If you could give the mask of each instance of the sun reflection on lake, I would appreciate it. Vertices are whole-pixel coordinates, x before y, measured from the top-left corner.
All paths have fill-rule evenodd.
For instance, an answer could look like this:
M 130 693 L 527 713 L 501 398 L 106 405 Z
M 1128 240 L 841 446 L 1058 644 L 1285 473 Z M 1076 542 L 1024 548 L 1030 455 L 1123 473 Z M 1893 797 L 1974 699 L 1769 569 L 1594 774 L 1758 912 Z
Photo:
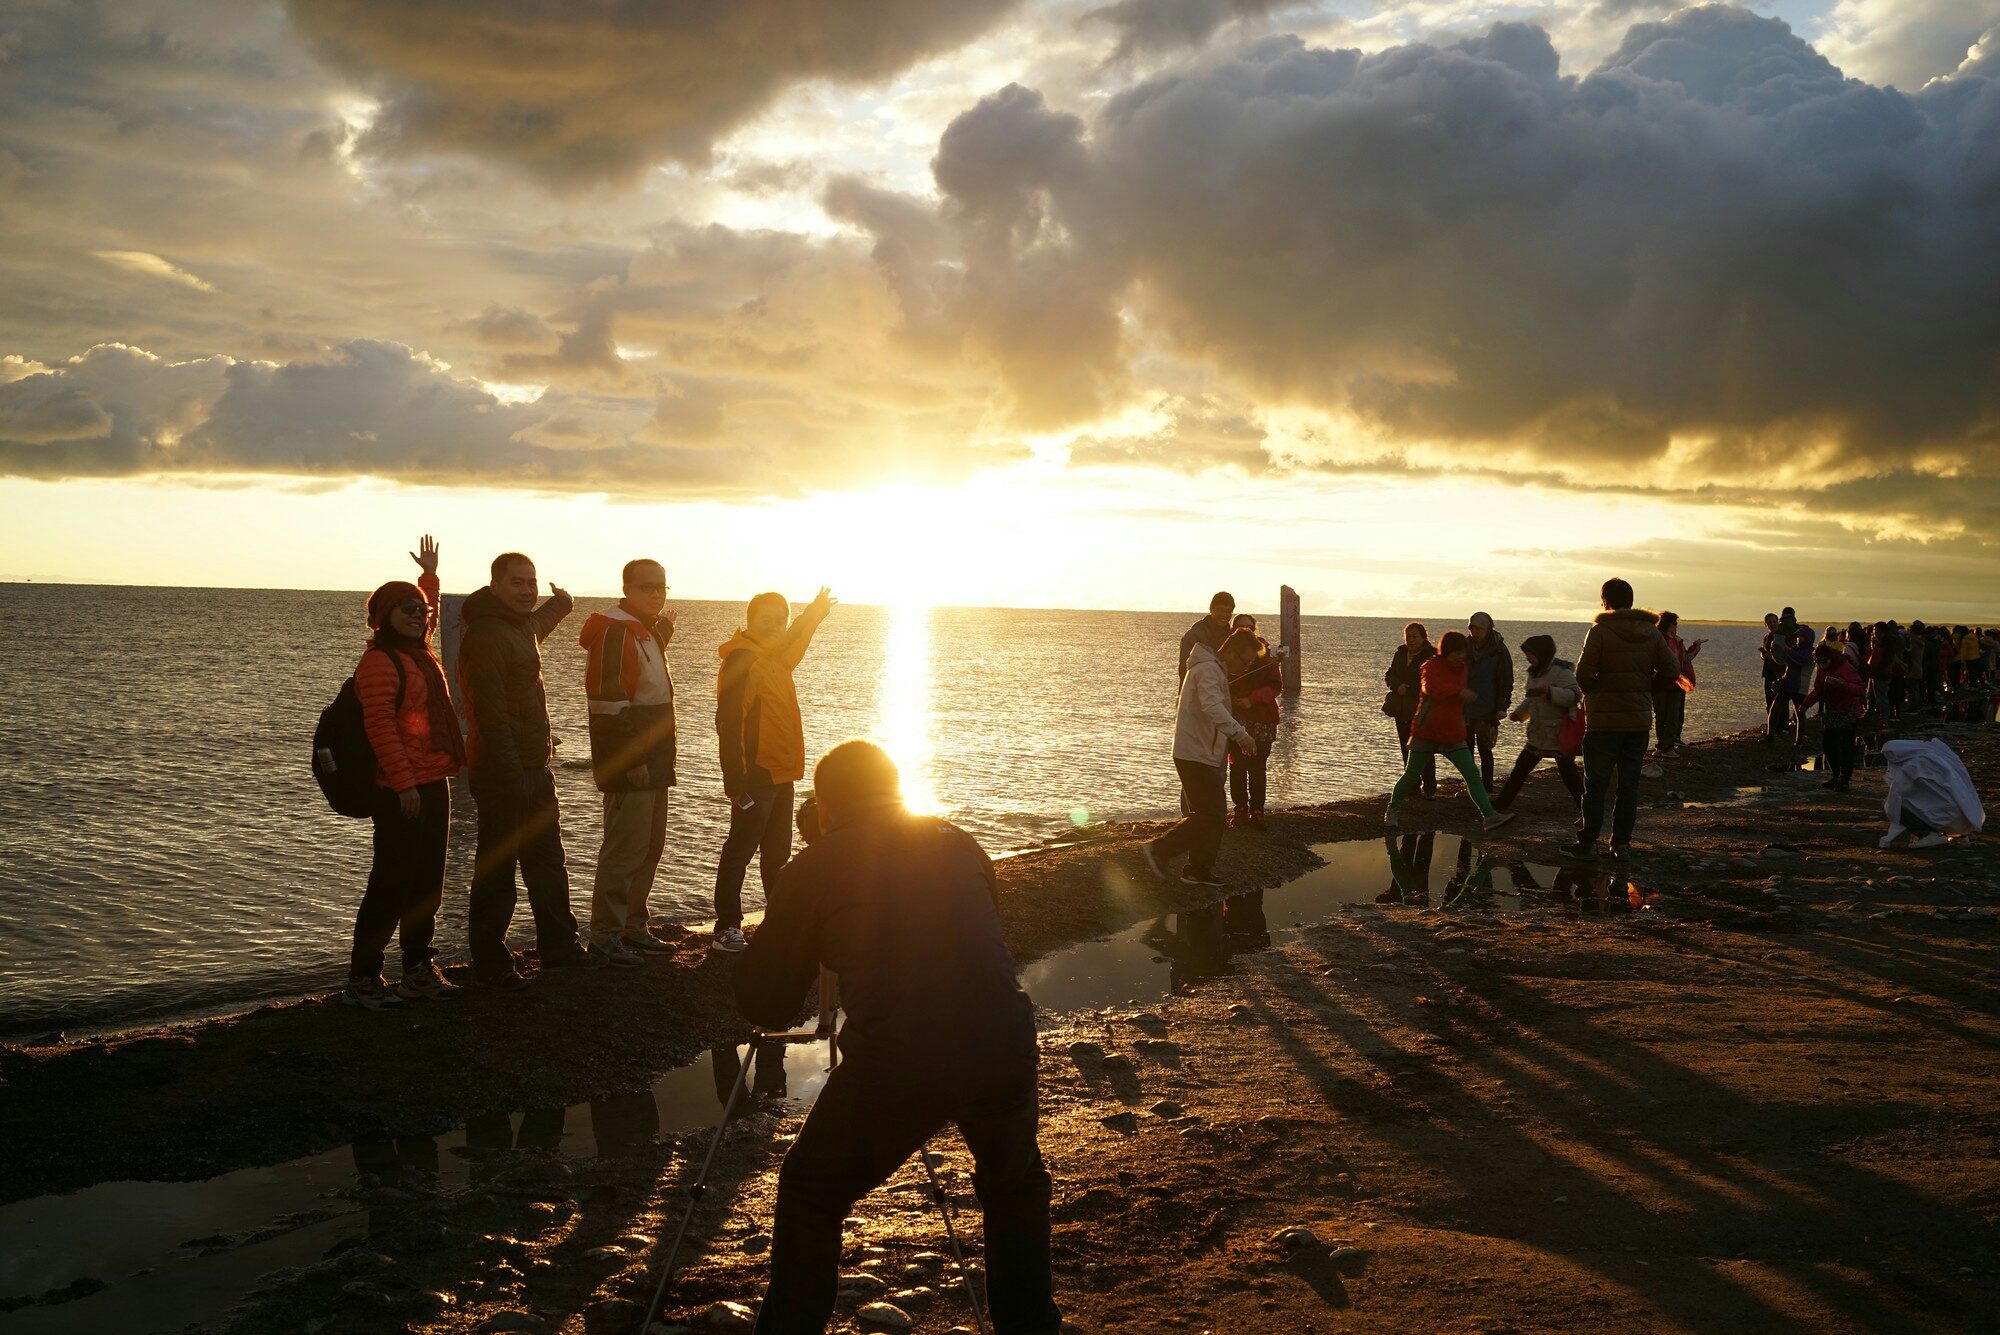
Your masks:
M 932 769 L 933 758 L 931 701 L 932 609 L 923 603 L 892 606 L 884 672 L 879 736 L 901 770 L 903 798 L 910 811 L 943 815 L 943 808 L 933 788 Z

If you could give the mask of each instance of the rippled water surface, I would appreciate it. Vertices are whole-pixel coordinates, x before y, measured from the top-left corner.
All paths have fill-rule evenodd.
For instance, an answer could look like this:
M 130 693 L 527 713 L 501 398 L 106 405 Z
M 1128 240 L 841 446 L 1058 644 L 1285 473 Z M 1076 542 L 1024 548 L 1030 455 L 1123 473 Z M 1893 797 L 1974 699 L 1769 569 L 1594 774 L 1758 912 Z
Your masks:
M 0 1036 L 131 1023 L 338 985 L 369 856 L 368 825 L 329 813 L 308 770 L 311 729 L 361 651 L 361 593 L 144 589 L 3 584 L 0 588 Z M 994 852 L 1036 843 L 1073 821 L 1167 815 L 1177 802 L 1170 752 L 1177 640 L 1195 614 L 840 606 L 797 674 L 810 753 L 857 734 L 880 738 L 900 757 L 914 798 L 966 825 Z M 1272 807 L 1384 791 L 1399 769 L 1392 726 L 1380 714 L 1381 674 L 1400 637 L 1400 621 L 1368 618 L 1305 618 L 1303 692 L 1289 705 L 1270 764 Z M 738 604 L 685 603 L 670 657 L 680 693 L 682 758 L 655 915 L 693 923 L 710 917 L 709 888 L 726 821 L 711 724 L 716 648 L 740 621 Z M 1702 628 L 1711 641 L 1687 723 L 1692 738 L 1750 724 L 1762 713 L 1753 627 Z M 580 625 L 604 600 L 585 600 L 544 647 L 560 767 L 587 757 Z M 576 908 L 584 917 L 601 820 L 587 769 L 557 769 Z M 470 799 L 455 785 L 452 860 L 439 938 L 448 958 L 461 956 L 472 837 Z M 1581 645 L 1582 625 L 1502 623 L 1508 643 L 1550 632 L 1567 658 Z M 1507 724 L 1502 750 L 1519 746 L 1519 729 Z M 746 901 L 760 904 L 753 874 Z

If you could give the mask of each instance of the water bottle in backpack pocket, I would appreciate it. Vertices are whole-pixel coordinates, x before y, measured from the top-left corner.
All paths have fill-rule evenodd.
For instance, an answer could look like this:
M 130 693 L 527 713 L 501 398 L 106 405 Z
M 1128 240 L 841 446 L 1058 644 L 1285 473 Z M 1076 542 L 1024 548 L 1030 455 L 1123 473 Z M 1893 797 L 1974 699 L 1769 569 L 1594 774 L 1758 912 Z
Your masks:
M 313 773 L 332 811 L 354 819 L 372 816 L 378 787 L 376 782 L 377 760 L 367 732 L 353 677 L 344 680 L 333 702 L 322 711 L 313 739 Z M 400 713 L 406 680 L 399 654 L 388 654 L 398 673 L 396 708 Z

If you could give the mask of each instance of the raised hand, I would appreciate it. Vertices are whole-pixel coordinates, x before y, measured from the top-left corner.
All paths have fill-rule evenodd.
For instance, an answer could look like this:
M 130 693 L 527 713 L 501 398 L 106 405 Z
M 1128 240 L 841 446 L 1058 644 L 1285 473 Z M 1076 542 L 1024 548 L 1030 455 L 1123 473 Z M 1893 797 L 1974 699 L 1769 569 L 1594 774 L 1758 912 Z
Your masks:
M 549 595 L 553 598 L 569 598 L 566 590 L 551 583 L 549 586 Z
M 409 553 L 413 561 L 427 574 L 435 576 L 439 559 L 439 546 L 430 535 L 426 534 L 421 537 L 419 551 Z

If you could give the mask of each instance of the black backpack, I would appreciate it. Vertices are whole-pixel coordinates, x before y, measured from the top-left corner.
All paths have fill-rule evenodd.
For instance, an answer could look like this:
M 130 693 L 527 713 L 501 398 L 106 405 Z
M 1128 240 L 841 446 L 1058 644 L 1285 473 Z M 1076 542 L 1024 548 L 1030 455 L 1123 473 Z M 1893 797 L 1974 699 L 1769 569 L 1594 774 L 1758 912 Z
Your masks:
M 378 787 L 376 780 L 377 760 L 367 734 L 353 676 L 343 682 L 333 702 L 322 713 L 313 738 L 313 774 L 333 811 L 346 817 L 365 818 L 372 816 Z M 399 654 L 387 653 L 398 675 L 395 709 L 400 712 L 406 688 L 405 670 Z

